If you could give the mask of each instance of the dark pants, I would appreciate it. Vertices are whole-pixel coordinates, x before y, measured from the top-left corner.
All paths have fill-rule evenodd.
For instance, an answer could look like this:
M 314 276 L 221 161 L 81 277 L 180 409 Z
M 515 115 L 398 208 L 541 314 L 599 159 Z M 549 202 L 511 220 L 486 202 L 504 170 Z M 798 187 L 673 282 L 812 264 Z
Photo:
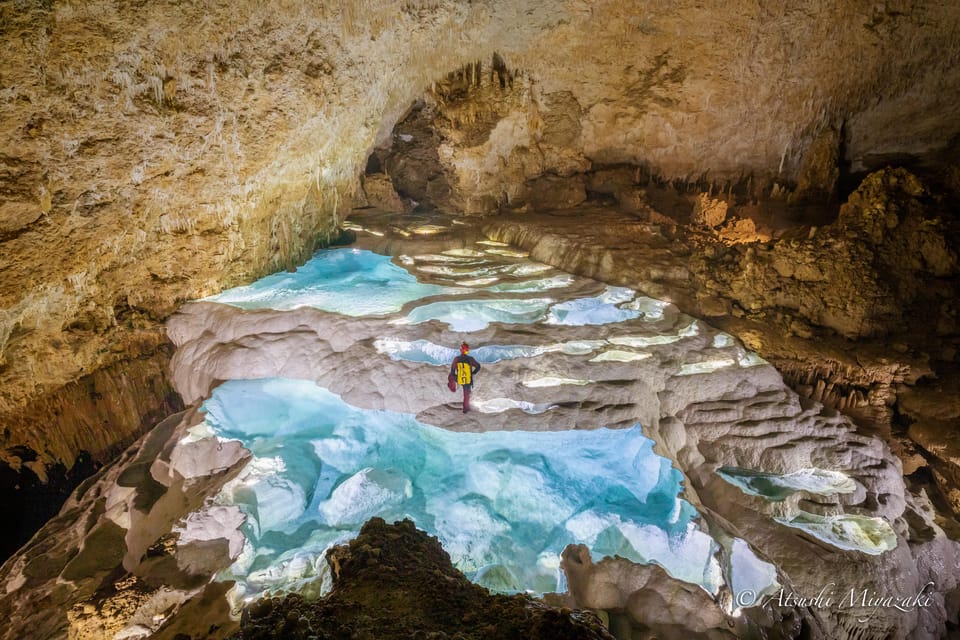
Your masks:
M 471 394 L 472 384 L 470 385 L 461 385 L 463 390 L 463 413 L 466 413 L 470 410 L 469 405 L 470 396 Z

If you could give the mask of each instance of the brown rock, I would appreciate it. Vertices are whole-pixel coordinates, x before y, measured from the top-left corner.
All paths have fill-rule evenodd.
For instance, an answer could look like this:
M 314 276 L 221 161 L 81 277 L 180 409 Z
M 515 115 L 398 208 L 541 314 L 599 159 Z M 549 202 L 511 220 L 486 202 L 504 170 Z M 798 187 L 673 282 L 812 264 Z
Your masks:
M 698 300 L 701 312 L 706 317 L 723 317 L 730 315 L 730 304 L 727 299 L 715 296 L 709 296 Z
M 406 208 L 403 201 L 394 189 L 392 182 L 389 176 L 385 174 L 373 174 L 364 176 L 363 183 L 363 190 L 365 194 L 369 205 L 387 211 L 403 212 Z
M 333 590 L 322 599 L 313 601 L 294 595 L 255 602 L 245 609 L 236 640 L 267 640 L 308 632 L 318 638 L 364 637 L 390 639 L 458 637 L 467 640 L 511 640 L 518 637 L 536 640 L 613 640 L 597 617 L 587 612 L 549 607 L 524 595 L 506 596 L 493 594 L 470 582 L 452 566 L 449 557 L 436 539 L 419 530 L 408 520 L 388 525 L 378 517 L 366 523 L 356 539 L 327 551 L 328 561 L 335 569 Z
M 44 212 L 39 202 L 35 203 L 8 201 L 0 203 L 0 237 L 6 234 L 14 233 L 23 229 L 39 219 Z
M 840 160 L 839 156 L 841 143 L 839 131 L 832 127 L 827 127 L 816 136 L 804 154 L 797 182 L 797 186 L 792 196 L 793 201 L 823 201 L 832 199 L 835 195 L 840 172 Z
M 695 198 L 694 202 L 693 211 L 691 215 L 691 223 L 695 225 L 707 228 L 713 228 L 718 226 L 726 220 L 728 205 L 724 200 L 711 198 L 709 194 L 701 193 Z
M 583 179 L 566 179 L 549 176 L 544 176 L 531 182 L 527 188 L 526 197 L 530 204 L 537 209 L 566 209 L 575 207 L 586 200 L 586 196 Z
M 914 423 L 908 430 L 909 437 L 927 452 L 960 471 L 960 429 L 949 423 L 932 420 Z

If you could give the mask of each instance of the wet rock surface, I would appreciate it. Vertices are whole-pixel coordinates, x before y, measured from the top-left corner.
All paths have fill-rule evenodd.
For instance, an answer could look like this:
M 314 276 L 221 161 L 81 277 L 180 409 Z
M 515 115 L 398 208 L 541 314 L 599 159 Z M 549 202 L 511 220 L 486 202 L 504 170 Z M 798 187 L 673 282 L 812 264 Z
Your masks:
M 823 581 L 825 566 L 843 588 L 916 589 L 938 576 L 936 566 L 957 562 L 953 543 L 931 526 L 932 508 L 922 495 L 912 495 L 903 485 L 900 463 L 878 439 L 858 433 L 845 417 L 788 391 L 772 367 L 756 366 L 689 376 L 686 363 L 704 360 L 688 349 L 706 348 L 710 340 L 690 336 L 675 344 L 644 348 L 654 356 L 632 363 L 589 364 L 593 386 L 524 391 L 525 401 L 558 403 L 558 408 L 528 422 L 531 428 L 561 428 L 570 421 L 623 425 L 638 416 L 664 456 L 672 458 L 688 479 L 687 495 L 704 515 L 712 534 L 736 530 L 799 586 Z M 377 378 L 370 368 L 369 341 L 380 334 L 372 319 L 351 319 L 349 333 L 338 320 L 312 310 L 238 312 L 203 303 L 186 307 L 171 324 L 184 359 L 175 364 L 176 378 L 188 398 L 203 398 L 214 381 L 237 376 L 291 375 L 312 377 L 361 407 L 400 407 L 428 422 L 463 431 L 510 428 L 515 411 L 454 419 L 431 390 L 412 385 L 399 397 L 380 383 L 356 384 L 342 376 L 343 368 L 317 364 L 332 358 L 346 357 L 352 376 Z M 556 265 L 619 284 L 636 284 L 624 274 L 646 273 L 654 280 L 665 275 L 681 281 L 686 268 L 664 236 L 648 224 L 635 221 L 627 227 L 611 223 L 623 215 L 607 211 L 594 214 L 602 221 L 585 233 L 575 225 L 564 227 L 564 215 L 534 215 L 482 225 L 488 235 L 514 242 L 532 252 L 570 261 Z M 435 251 L 468 246 L 469 225 L 455 225 L 443 216 L 416 216 L 404 227 L 395 216 L 366 212 L 350 219 L 361 228 L 359 244 L 397 255 L 422 253 L 421 241 Z M 801 492 L 782 503 L 745 495 L 715 474 L 717 467 L 731 466 L 785 473 L 809 467 L 835 468 L 839 464 L 859 485 L 854 493 L 818 497 Z M 791 521 L 799 511 L 828 528 L 842 512 L 867 527 L 872 516 L 893 523 L 897 543 L 887 534 L 869 533 L 879 555 L 867 555 L 853 548 L 836 549 L 804 534 L 786 534 L 771 518 Z M 934 607 L 876 619 L 873 633 L 879 638 L 898 629 L 907 635 L 951 616 L 952 605 L 946 595 Z M 857 626 L 854 612 L 829 610 L 807 612 L 818 635 L 827 638 Z M 438 325 L 400 324 L 390 331 L 397 339 L 447 344 L 457 340 Z M 527 342 L 542 343 L 531 325 L 490 326 L 477 335 L 484 343 L 515 342 L 506 335 L 516 332 Z M 507 363 L 499 365 L 502 374 L 484 384 L 486 393 L 510 396 L 522 371 Z M 413 259 L 410 268 L 439 283 L 457 284 L 456 269 L 441 277 L 427 256 Z M 571 358 L 546 354 L 539 357 L 548 369 L 580 370 Z M 389 363 L 390 378 L 410 377 L 411 363 Z M 570 327 L 566 333 L 584 340 L 596 335 L 595 329 Z M 269 351 L 277 349 L 309 357 L 276 360 Z M 409 237 L 413 227 L 431 231 L 423 241 Z M 646 236 L 653 250 L 638 250 L 635 239 Z M 942 584 L 945 595 L 956 588 L 951 578 Z M 748 331 L 742 334 L 754 344 L 766 344 Z M 603 402 L 597 403 L 590 392 L 602 388 Z M 817 562 L 795 551 L 800 547 L 815 555 Z M 636 381 L 625 394 L 624 378 Z M 496 235 L 501 227 L 515 235 Z M 622 268 L 626 259 L 637 269 Z M 834 530 L 845 530 L 841 519 Z
M 581 545 L 569 545 L 563 554 L 562 565 L 571 590 L 566 600 L 583 606 L 608 612 L 625 612 L 627 620 L 621 620 L 618 637 L 631 638 L 646 633 L 665 639 L 689 637 L 690 633 L 713 640 L 737 638 L 734 621 L 724 612 L 721 605 L 704 591 L 678 581 L 670 580 L 659 565 L 638 565 L 626 562 L 621 558 L 605 558 L 597 564 L 593 562 L 588 549 Z M 616 617 L 610 628 L 616 628 Z
M 453 567 L 447 554 L 436 539 L 419 530 L 408 520 L 389 525 L 376 517 L 364 525 L 359 536 L 347 544 L 332 548 L 327 555 L 334 574 L 333 590 L 320 600 L 310 601 L 296 595 L 253 602 L 245 611 L 235 640 L 271 640 L 283 638 L 313 638 L 335 640 L 361 638 L 392 640 L 424 639 L 503 640 L 526 638 L 533 640 L 609 640 L 613 638 L 593 613 L 549 607 L 524 595 L 494 595 L 469 581 Z
M 236 542 L 230 547 L 228 531 L 213 541 L 191 539 L 184 518 L 196 509 L 203 513 L 204 499 L 236 474 L 249 458 L 242 448 L 228 444 L 200 452 L 188 445 L 177 449 L 176 445 L 196 418 L 193 410 L 168 417 L 119 457 L 80 485 L 59 512 L 12 558 L 0 566 L 0 578 L 7 586 L 0 600 L 5 620 L 0 637 L 10 640 L 28 638 L 102 638 L 122 631 L 137 636 L 152 635 L 162 627 L 168 630 L 184 627 L 194 634 L 211 630 L 211 638 L 222 637 L 231 627 L 222 585 L 209 582 L 211 573 L 229 565 L 231 555 L 239 552 Z M 190 622 L 195 614 L 201 622 Z M 220 513 L 217 518 L 229 523 Z

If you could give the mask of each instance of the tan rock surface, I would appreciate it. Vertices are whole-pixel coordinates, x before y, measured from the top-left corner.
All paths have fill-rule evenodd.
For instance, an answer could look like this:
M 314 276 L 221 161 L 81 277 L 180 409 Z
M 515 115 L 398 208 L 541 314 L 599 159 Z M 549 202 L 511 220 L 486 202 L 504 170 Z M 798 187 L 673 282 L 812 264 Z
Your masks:
M 655 564 L 639 565 L 618 557 L 606 557 L 594 564 L 589 549 L 584 545 L 570 545 L 563 551 L 561 564 L 569 586 L 569 598 L 572 606 L 603 610 L 626 611 L 636 621 L 640 621 L 661 638 L 682 638 L 694 633 L 699 637 L 714 640 L 737 638 L 737 634 L 730 627 L 728 617 L 714 598 L 700 587 L 672 579 L 663 568 Z
M 728 203 L 719 199 L 711 198 L 707 193 L 701 193 L 695 198 L 691 221 L 695 225 L 707 228 L 713 228 L 722 224 L 726 219 L 728 208 Z

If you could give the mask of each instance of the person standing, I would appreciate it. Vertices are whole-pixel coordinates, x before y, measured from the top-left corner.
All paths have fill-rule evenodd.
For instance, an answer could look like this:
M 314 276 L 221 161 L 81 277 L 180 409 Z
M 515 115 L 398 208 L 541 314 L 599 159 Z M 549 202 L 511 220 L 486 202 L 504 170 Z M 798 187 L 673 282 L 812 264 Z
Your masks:
M 469 402 L 475 374 L 481 369 L 480 365 L 474 358 L 469 355 L 469 345 L 464 341 L 460 347 L 460 354 L 453 360 L 448 378 L 448 385 L 451 391 L 455 391 L 458 383 L 463 389 L 463 414 L 469 411 Z

